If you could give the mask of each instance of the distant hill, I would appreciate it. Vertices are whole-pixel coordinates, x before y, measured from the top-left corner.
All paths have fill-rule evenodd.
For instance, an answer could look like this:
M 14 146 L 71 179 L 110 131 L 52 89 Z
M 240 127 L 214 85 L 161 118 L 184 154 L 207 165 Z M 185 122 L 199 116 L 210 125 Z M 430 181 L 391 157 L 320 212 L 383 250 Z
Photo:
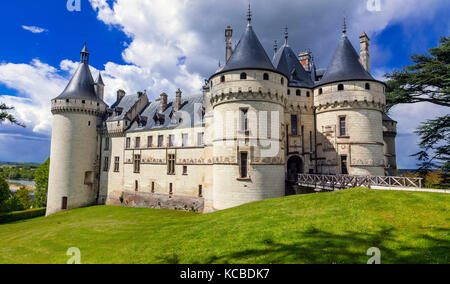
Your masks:
M 8 166 L 25 167 L 35 168 L 39 167 L 40 164 L 38 163 L 28 163 L 10 162 L 1 162 L 0 160 L 0 166 Z

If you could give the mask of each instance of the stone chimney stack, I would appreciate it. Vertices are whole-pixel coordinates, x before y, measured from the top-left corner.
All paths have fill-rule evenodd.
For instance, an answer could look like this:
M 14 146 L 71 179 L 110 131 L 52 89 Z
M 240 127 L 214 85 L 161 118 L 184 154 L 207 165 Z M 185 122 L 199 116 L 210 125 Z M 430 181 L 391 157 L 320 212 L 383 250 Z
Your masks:
M 119 89 L 117 92 L 117 101 L 121 101 L 123 98 L 124 96 L 125 98 L 126 92 L 123 90 Z
M 179 88 L 176 92 L 176 96 L 175 107 L 174 106 L 175 110 L 175 111 L 179 111 L 181 109 L 182 103 L 182 92 Z
M 367 36 L 365 32 L 364 31 L 360 37 L 360 62 L 364 68 L 369 74 L 370 72 L 370 61 L 369 44 L 370 40 L 368 36 Z
M 161 113 L 165 111 L 167 107 L 167 94 L 165 93 L 161 93 L 160 96 L 160 104 L 159 113 Z
M 311 71 L 311 62 L 312 64 L 311 57 L 311 52 L 309 51 L 303 51 L 305 52 L 301 52 L 298 57 L 301 64 L 304 68 L 307 71 Z
M 232 37 L 233 31 L 230 26 L 228 26 L 225 31 L 226 45 L 226 62 L 228 62 L 228 61 L 232 55 Z

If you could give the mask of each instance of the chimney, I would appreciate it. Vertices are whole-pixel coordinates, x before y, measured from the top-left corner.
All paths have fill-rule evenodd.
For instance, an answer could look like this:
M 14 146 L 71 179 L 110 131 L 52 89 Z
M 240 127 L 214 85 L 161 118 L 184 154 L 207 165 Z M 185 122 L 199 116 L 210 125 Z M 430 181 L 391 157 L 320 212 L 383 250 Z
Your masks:
M 117 92 L 117 101 L 121 101 L 123 98 L 124 96 L 125 98 L 126 92 L 123 90 L 119 89 Z
M 232 35 L 233 31 L 230 26 L 228 26 L 225 31 L 226 45 L 226 62 L 228 62 L 228 61 L 232 55 Z
M 182 101 L 182 93 L 180 89 L 179 88 L 176 92 L 176 96 L 175 107 L 174 106 L 175 110 L 175 111 L 179 111 L 181 109 Z
M 369 44 L 370 40 L 368 36 L 367 36 L 365 32 L 364 31 L 360 37 L 360 62 L 361 64 L 368 73 L 370 73 L 370 61 Z
M 159 113 L 161 113 L 165 111 L 167 107 L 167 94 L 165 93 L 161 93 L 160 96 L 160 104 Z
M 311 71 L 311 52 L 309 51 L 303 51 L 305 52 L 301 52 L 298 57 L 301 64 L 307 72 Z

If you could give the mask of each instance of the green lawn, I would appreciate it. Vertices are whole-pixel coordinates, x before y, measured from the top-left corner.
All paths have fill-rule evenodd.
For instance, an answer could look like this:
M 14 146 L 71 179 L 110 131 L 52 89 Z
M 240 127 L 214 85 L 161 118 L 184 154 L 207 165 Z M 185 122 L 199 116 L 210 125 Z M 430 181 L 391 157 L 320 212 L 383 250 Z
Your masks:
M 77 246 L 82 252 L 82 263 L 302 263 L 366 263 L 369 257 L 365 254 L 370 247 L 378 247 L 381 251 L 381 263 L 450 263 L 450 195 L 434 193 L 390 192 L 365 189 L 352 189 L 338 192 L 296 196 L 253 203 L 232 209 L 205 215 L 191 213 L 161 210 L 100 206 L 75 210 L 55 215 L 0 226 L 0 263 L 65 263 L 69 257 L 65 255 L 68 248 Z

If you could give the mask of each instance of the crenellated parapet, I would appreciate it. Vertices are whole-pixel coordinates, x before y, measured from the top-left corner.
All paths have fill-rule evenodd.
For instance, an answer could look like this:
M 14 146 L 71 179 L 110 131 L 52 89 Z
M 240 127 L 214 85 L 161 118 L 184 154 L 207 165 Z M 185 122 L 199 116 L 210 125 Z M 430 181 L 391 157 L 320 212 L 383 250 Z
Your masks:
M 102 118 L 105 113 L 106 109 L 106 105 L 103 103 L 98 101 L 75 99 L 56 99 L 51 101 L 51 110 L 52 114 L 67 113 L 78 113 L 92 115 L 97 116 Z

